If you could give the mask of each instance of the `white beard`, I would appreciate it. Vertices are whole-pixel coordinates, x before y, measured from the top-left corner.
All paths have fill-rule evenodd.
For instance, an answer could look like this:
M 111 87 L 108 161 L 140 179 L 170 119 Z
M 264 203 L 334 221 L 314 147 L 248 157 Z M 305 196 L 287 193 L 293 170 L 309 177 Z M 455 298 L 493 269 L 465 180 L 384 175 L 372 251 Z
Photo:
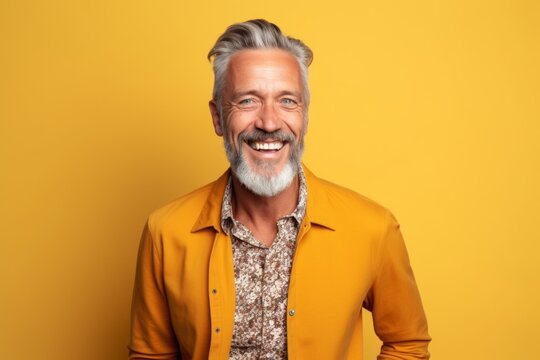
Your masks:
M 298 164 L 293 164 L 291 160 L 288 160 L 283 169 L 277 175 L 265 174 L 260 174 L 250 168 L 243 156 L 240 154 L 241 160 L 236 169 L 232 169 L 239 181 L 249 190 L 258 195 L 266 197 L 270 197 L 278 194 L 288 187 L 298 172 Z
M 241 149 L 234 149 L 233 145 L 225 135 L 224 137 L 224 143 L 227 157 L 231 166 L 233 172 L 241 183 L 249 190 L 255 194 L 265 197 L 271 197 L 278 194 L 290 186 L 294 178 L 298 173 L 300 166 L 300 160 L 303 150 L 303 138 L 297 148 L 292 148 L 295 142 L 290 142 L 288 146 L 291 146 L 289 158 L 287 162 L 279 173 L 275 174 L 273 170 L 275 165 L 261 161 L 254 165 L 255 169 L 250 166 L 242 153 Z

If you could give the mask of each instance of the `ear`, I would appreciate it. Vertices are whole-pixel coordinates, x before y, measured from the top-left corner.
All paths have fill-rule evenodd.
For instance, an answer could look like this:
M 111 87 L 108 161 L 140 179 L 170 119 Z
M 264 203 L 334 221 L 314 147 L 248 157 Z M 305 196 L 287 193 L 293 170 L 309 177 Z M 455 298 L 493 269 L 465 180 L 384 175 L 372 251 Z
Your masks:
M 210 100 L 209 102 L 209 106 L 212 118 L 214 128 L 215 132 L 218 136 L 223 136 L 223 130 L 221 126 L 221 122 L 220 115 L 218 110 L 217 105 L 214 100 Z

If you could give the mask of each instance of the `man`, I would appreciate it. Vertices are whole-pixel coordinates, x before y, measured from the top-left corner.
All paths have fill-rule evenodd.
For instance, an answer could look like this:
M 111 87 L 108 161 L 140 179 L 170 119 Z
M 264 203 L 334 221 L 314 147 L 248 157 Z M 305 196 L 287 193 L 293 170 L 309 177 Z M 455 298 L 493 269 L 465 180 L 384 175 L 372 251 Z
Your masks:
M 351 191 L 317 178 L 300 163 L 308 118 L 309 95 L 306 70 L 312 59 L 311 50 L 300 41 L 283 35 L 277 26 L 264 20 L 252 20 L 229 27 L 208 54 L 213 63 L 215 80 L 210 109 L 216 134 L 223 137 L 230 169 L 215 182 L 189 194 L 156 211 L 150 216 L 141 241 L 133 300 L 130 359 L 362 359 L 362 307 L 371 311 L 376 332 L 383 342 L 379 359 L 429 359 L 427 348 L 430 339 L 420 299 L 398 224 L 387 210 Z

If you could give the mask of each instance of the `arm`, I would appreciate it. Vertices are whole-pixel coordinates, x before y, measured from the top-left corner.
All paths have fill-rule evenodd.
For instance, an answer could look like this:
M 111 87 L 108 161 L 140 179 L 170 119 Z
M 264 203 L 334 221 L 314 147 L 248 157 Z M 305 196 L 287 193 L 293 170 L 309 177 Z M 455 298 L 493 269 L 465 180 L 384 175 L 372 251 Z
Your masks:
M 373 285 L 364 304 L 365 308 L 372 312 L 375 331 L 377 336 L 384 342 L 377 360 L 398 360 L 429 359 L 428 345 L 431 339 L 428 333 L 427 323 L 405 245 L 397 223 L 390 213 L 388 214 L 387 229 L 379 249 L 378 264 Z
M 139 249 L 131 313 L 131 330 L 129 348 L 129 359 L 134 360 L 157 359 L 164 360 L 181 359 L 176 338 L 170 319 L 163 278 L 162 257 L 155 245 L 150 229 L 147 224 L 144 230 Z

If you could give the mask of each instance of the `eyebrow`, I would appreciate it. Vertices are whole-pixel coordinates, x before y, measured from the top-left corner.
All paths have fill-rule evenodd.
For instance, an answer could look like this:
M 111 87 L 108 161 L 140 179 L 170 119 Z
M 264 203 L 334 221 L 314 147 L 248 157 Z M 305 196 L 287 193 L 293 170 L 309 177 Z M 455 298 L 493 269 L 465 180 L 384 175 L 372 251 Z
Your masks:
M 232 93 L 232 98 L 235 99 L 242 96 L 251 95 L 261 97 L 261 95 L 259 91 L 255 90 L 247 90 L 245 91 L 236 91 Z M 287 95 L 296 97 L 302 100 L 302 96 L 300 92 L 291 91 L 287 90 L 283 90 L 278 93 L 278 96 L 282 96 Z
M 258 96 L 258 92 L 255 90 L 247 90 L 245 91 L 234 91 L 232 94 L 232 98 L 234 99 L 242 96 L 249 95 L 254 95 Z

